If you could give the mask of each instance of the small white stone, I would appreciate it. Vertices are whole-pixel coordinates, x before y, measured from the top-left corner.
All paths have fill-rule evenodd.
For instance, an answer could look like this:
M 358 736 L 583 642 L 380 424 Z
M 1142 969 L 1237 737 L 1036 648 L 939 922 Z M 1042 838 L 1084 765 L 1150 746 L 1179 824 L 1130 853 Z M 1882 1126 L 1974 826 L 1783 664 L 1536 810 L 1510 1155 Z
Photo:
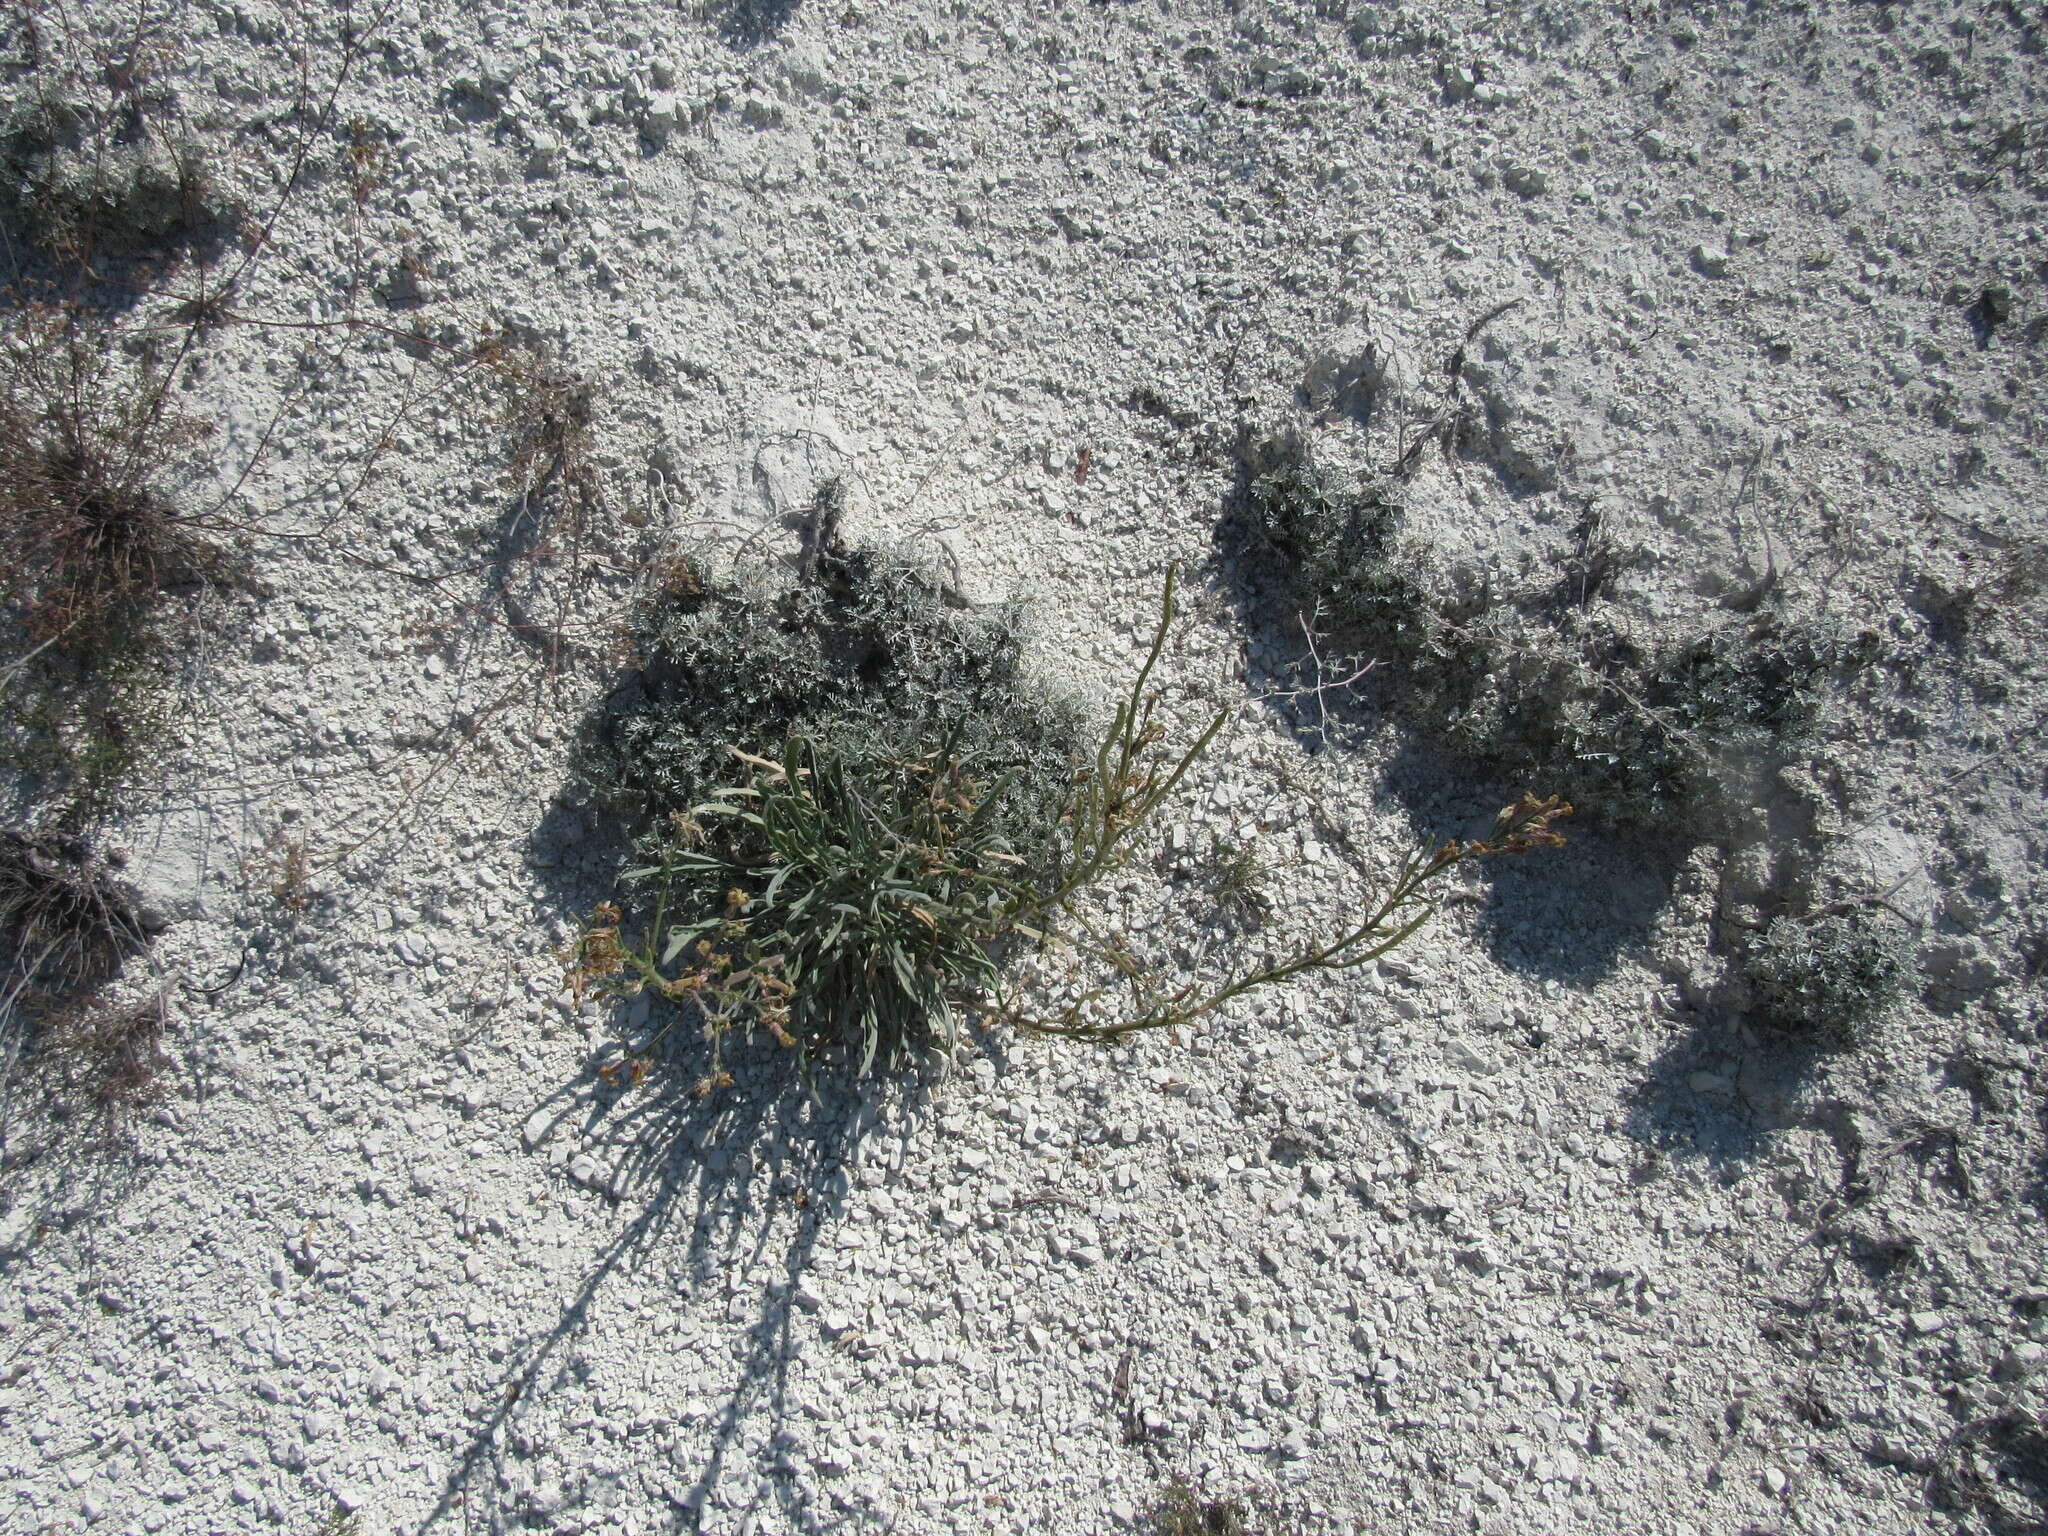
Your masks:
M 811 1462 L 814 1470 L 826 1477 L 842 1475 L 848 1468 L 847 1453 L 839 1447 L 827 1445 L 812 1455 Z
M 1937 1332 L 1947 1324 L 1948 1318 L 1945 1313 L 1935 1310 L 1913 1312 L 1909 1319 L 1910 1330 L 1917 1336 L 1925 1336 Z
M 1455 1066 L 1465 1071 L 1482 1076 L 1491 1075 L 1499 1070 L 1499 1063 L 1488 1053 L 1464 1041 L 1452 1040 L 1445 1049 L 1446 1058 Z
M 1787 1475 L 1783 1470 L 1775 1466 L 1769 1466 L 1764 1469 L 1761 1478 L 1762 1484 L 1768 1494 L 1774 1498 L 1782 1495 L 1788 1483 Z
M 669 92 L 659 92 L 652 97 L 642 120 L 642 127 L 651 136 L 659 138 L 675 133 L 683 124 L 687 115 L 677 96 Z

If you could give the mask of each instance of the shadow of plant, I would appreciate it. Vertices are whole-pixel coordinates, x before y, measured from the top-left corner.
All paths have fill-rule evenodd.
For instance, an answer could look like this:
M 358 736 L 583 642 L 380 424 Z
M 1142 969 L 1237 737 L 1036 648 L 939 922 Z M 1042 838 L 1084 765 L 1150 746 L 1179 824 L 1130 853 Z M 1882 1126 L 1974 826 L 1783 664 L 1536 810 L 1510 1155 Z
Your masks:
M 600 1480 L 572 1497 L 580 1508 L 537 1504 L 514 1473 L 513 1461 L 549 1443 L 542 1422 L 551 1392 L 576 1381 L 578 1348 L 606 1285 L 629 1274 L 665 1274 L 688 1306 L 722 1294 L 732 1364 L 707 1418 L 683 1427 L 673 1452 L 634 1467 L 643 1487 L 674 1511 L 672 1530 L 695 1530 L 705 1508 L 734 1504 L 727 1480 L 738 1479 L 773 1529 L 818 1533 L 843 1527 L 848 1512 L 818 1508 L 810 1484 L 782 1461 L 763 1467 L 750 1446 L 791 1444 L 790 1368 L 803 1354 L 809 1315 L 801 1298 L 821 1237 L 850 1194 L 863 1145 L 922 1099 L 926 1085 L 917 1081 L 857 1090 L 844 1063 L 818 1063 L 807 1080 L 772 1043 L 726 1052 L 732 1086 L 702 1098 L 691 1090 L 707 1073 L 709 1047 L 678 1032 L 638 1083 L 601 1061 L 555 1091 L 540 1109 L 551 1118 L 531 1138 L 537 1146 L 564 1135 L 581 1137 L 587 1150 L 569 1163 L 569 1176 L 631 1216 L 587 1269 L 554 1319 L 508 1362 L 422 1530 L 462 1520 L 468 1528 L 508 1529 L 537 1518 L 556 1522 L 573 1513 L 600 1520 L 611 1495 Z
M 801 0 L 725 0 L 717 19 L 717 27 L 722 40 L 735 48 L 750 49 L 774 38 L 785 28 L 799 7 Z

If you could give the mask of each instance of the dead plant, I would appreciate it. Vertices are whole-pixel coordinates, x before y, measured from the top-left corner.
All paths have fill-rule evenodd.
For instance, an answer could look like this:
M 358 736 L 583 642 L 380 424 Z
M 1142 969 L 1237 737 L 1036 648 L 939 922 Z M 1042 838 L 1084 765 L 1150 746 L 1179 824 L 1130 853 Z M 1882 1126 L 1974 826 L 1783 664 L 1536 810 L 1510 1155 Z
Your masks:
M 274 831 L 260 850 L 248 859 L 246 872 L 290 920 L 298 920 L 311 909 L 317 894 L 313 885 L 313 862 L 308 839 L 303 835 L 293 835 L 281 827 Z
M 162 1042 L 170 1019 L 167 989 L 130 1002 L 115 1004 L 89 999 L 61 1010 L 41 1023 L 31 1061 L 32 1070 L 54 1104 L 95 1124 L 104 1139 L 119 1139 L 134 1112 L 161 1102 L 165 1095 L 163 1076 L 170 1063 Z
M 0 635 L 0 710 L 16 763 L 44 776 L 52 793 L 77 803 L 94 801 L 125 770 L 136 748 L 164 722 L 160 691 L 168 671 L 164 599 L 175 590 L 221 580 L 233 569 L 217 514 L 187 505 L 207 427 L 180 409 L 172 397 L 170 373 L 148 351 L 129 352 L 108 323 L 68 307 L 37 307 L 16 315 L 0 348 Z
M 28 646 L 49 645 L 81 658 L 125 643 L 164 589 L 220 571 L 224 558 L 204 518 L 183 508 L 173 486 L 210 429 L 174 404 L 167 375 L 149 355 L 129 355 L 108 328 L 65 308 L 45 307 L 24 315 L 0 355 L 0 599 L 13 611 Z
M 55 995 L 87 991 L 109 978 L 126 956 L 146 944 L 151 925 L 134 896 L 106 862 L 81 839 L 60 834 L 0 831 L 0 939 L 13 951 L 14 962 L 6 995 L 11 998 L 21 987 Z

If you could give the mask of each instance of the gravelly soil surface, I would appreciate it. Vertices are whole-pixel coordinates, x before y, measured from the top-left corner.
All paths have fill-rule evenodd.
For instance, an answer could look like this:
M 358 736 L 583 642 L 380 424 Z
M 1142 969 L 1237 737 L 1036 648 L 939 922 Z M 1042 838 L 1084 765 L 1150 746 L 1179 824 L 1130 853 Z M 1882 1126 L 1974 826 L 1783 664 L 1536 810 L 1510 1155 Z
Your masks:
M 122 92 L 106 61 L 147 59 L 151 115 L 187 125 L 267 236 L 158 273 L 119 323 L 160 327 L 209 272 L 240 278 L 180 375 L 237 497 L 250 576 L 199 604 L 174 722 L 103 834 L 168 926 L 122 985 L 172 988 L 169 1092 L 120 1149 L 92 1152 L 16 1095 L 0 1211 L 0 1528 L 17 1531 L 1104 1532 L 1141 1526 L 1169 1477 L 1257 1504 L 1272 1532 L 2020 1532 L 2048 1521 L 2040 891 L 2044 14 L 2032 5 L 795 4 L 426 7 L 356 14 L 191 0 L 136 44 L 134 6 L 35 8 L 9 22 L 5 94 Z M 618 616 L 662 553 L 767 538 L 837 478 L 857 533 L 947 549 L 969 601 L 1024 596 L 1045 671 L 1102 697 L 1130 675 L 1172 560 L 1198 591 L 1167 662 L 1174 718 L 1231 703 L 1235 724 L 1170 818 L 1174 853 L 1107 893 L 1132 919 L 1253 951 L 1332 924 L 1416 837 L 1473 834 L 1526 783 L 1460 767 L 1368 684 L 1324 690 L 1273 562 L 1238 558 L 1239 442 L 1291 426 L 1333 465 L 1404 464 L 1408 525 L 1475 570 L 1556 568 L 1593 527 L 1635 553 L 1612 600 L 1648 633 L 1757 590 L 1793 624 L 1847 624 L 1873 659 L 1784 793 L 1826 826 L 1834 887 L 1886 902 L 1918 966 L 1908 996 L 1854 1053 L 1802 1056 L 1727 1001 L 1728 926 L 1757 883 L 1714 845 L 1584 808 L 1570 845 L 1473 882 L 1399 955 L 1132 1046 L 1090 1051 L 1002 1037 L 920 1084 L 801 1083 L 765 1048 L 703 1101 L 684 1062 L 621 1090 L 594 1066 L 649 1018 L 565 995 L 556 952 L 609 889 L 618 856 L 597 816 L 562 798 L 574 725 L 619 669 Z M 476 355 L 489 333 L 589 389 L 590 470 L 573 539 L 508 487 L 508 388 Z M 1255 932 L 1220 923 L 1189 871 L 1216 835 L 1259 849 L 1271 912 Z

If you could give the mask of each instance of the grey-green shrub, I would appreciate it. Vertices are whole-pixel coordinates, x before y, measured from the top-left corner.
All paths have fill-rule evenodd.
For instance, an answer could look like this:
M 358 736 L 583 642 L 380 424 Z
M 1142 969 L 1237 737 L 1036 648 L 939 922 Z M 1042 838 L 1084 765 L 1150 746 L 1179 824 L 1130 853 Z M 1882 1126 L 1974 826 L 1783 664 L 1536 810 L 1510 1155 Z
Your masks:
M 1871 1023 L 1899 998 L 1908 970 L 1899 940 L 1873 913 L 1831 912 L 1804 919 L 1784 913 L 1774 918 L 1742 954 L 1742 969 L 1750 989 L 1754 1017 L 1777 1030 L 1827 1046 L 1844 1047 L 1859 1043 Z
M 1279 437 L 1250 450 L 1248 501 L 1259 531 L 1285 558 L 1297 599 L 1319 610 L 1341 643 L 1390 664 L 1395 703 L 1408 723 L 1455 753 L 1514 776 L 1535 778 L 1595 814 L 1622 821 L 1684 820 L 1688 834 L 1713 837 L 1808 737 L 1831 680 L 1869 659 L 1864 641 L 1838 625 L 1791 621 L 1768 604 L 1753 612 L 1712 611 L 1666 633 L 1646 633 L 1602 600 L 1602 587 L 1628 560 L 1613 550 L 1587 555 L 1576 570 L 1527 566 L 1508 575 L 1455 563 L 1410 532 L 1391 485 L 1369 483 L 1316 466 L 1299 442 Z
M 654 962 L 644 980 L 701 1018 L 715 1045 L 727 1026 L 763 1027 L 807 1054 L 838 1040 L 850 1044 L 863 1069 L 955 1040 L 954 997 L 978 995 L 995 978 L 995 950 L 1034 871 L 1052 871 L 1079 758 L 1081 711 L 1026 672 L 1017 610 L 976 613 L 949 604 L 937 573 L 901 552 L 841 548 L 827 537 L 795 570 L 763 563 L 715 581 L 684 563 L 642 608 L 636 634 L 640 667 L 587 727 L 577 753 L 583 778 L 637 829 L 620 922 L 583 938 L 578 966 L 593 978 L 634 956 Z
M 634 636 L 639 666 L 587 725 L 578 748 L 578 773 L 611 808 L 628 816 L 659 846 L 661 820 L 746 777 L 731 749 L 775 759 L 793 734 L 841 760 L 911 760 L 945 747 L 989 779 L 1014 779 L 1003 832 L 1023 849 L 1043 841 L 1050 810 L 1065 791 L 1081 736 L 1082 713 L 1073 701 L 1026 673 L 1018 608 L 976 612 L 950 605 L 936 571 L 904 552 L 827 546 L 794 571 L 765 562 L 716 577 L 684 564 L 640 609 Z

